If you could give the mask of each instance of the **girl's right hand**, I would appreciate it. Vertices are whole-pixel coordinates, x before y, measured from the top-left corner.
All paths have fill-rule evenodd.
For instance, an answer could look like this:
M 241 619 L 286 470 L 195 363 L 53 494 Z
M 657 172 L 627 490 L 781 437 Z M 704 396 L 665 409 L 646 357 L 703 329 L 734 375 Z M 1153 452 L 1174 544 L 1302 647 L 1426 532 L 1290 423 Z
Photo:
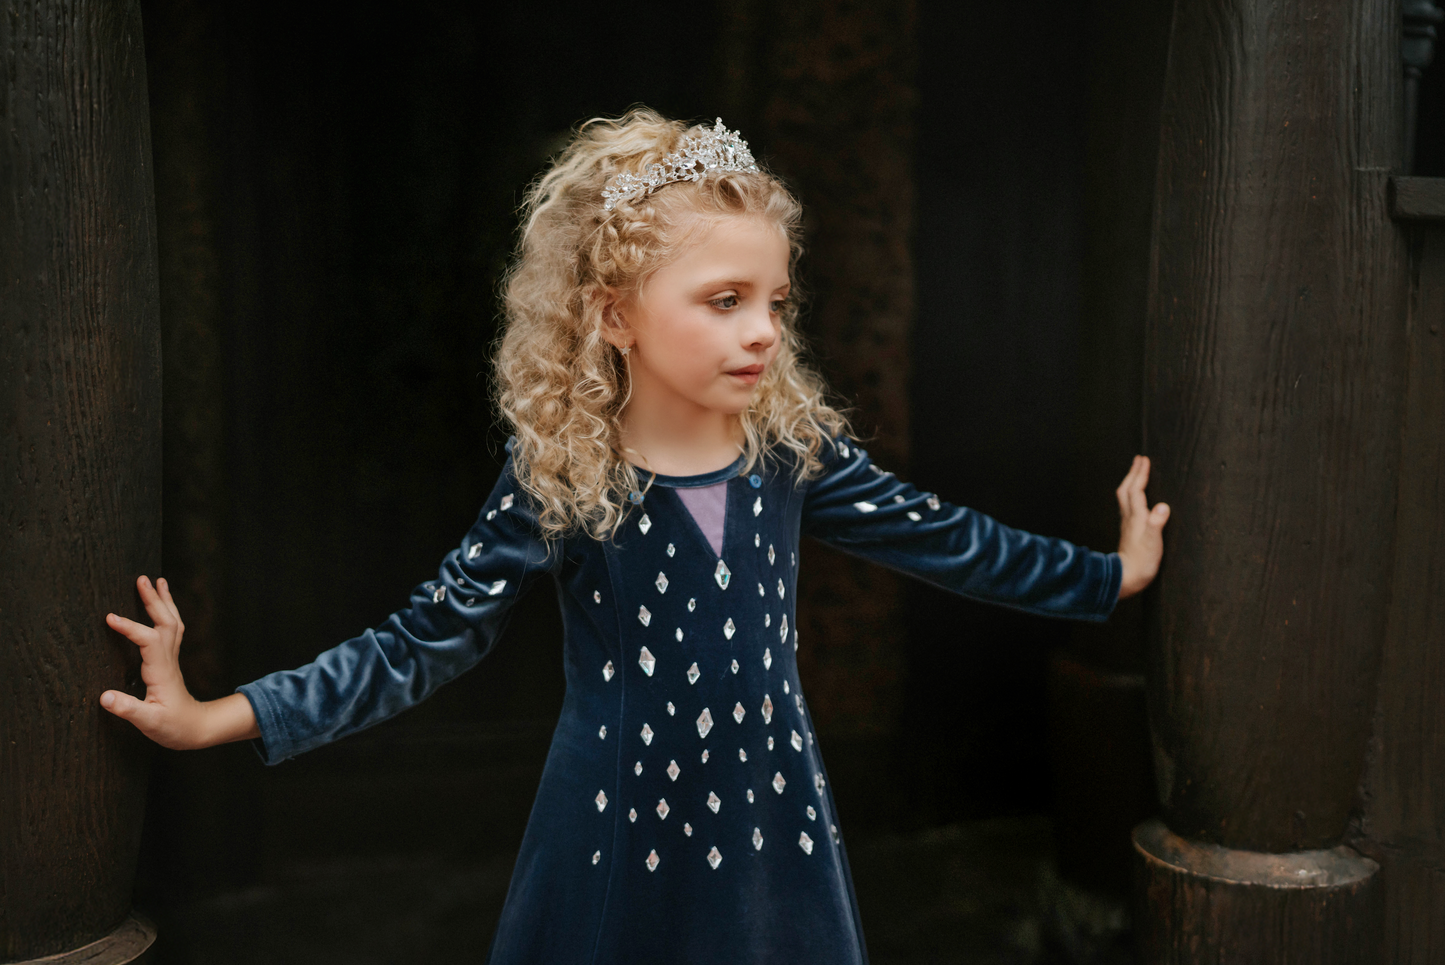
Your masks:
M 120 691 L 108 690 L 101 695 L 100 704 L 109 712 L 129 721 L 155 742 L 172 749 L 196 749 L 217 743 L 210 731 L 211 716 L 206 707 L 188 692 L 179 667 L 178 654 L 184 627 L 165 580 L 160 579 L 155 587 L 145 575 L 136 579 L 139 593 L 154 626 L 148 627 L 112 613 L 106 615 L 107 624 L 139 646 L 142 662 L 141 675 L 146 687 L 146 698 L 142 701 Z

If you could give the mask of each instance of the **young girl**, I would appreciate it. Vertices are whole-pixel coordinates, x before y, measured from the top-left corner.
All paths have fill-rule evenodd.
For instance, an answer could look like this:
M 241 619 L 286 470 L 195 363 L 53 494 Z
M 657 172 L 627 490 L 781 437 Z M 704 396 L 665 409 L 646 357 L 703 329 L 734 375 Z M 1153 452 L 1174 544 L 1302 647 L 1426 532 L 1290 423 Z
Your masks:
M 146 700 L 107 690 L 100 703 L 168 748 L 198 748 L 248 738 L 271 765 L 399 714 L 478 662 L 500 635 L 513 601 L 545 573 L 558 583 L 565 630 L 566 697 L 491 952 L 494 963 L 865 963 L 866 953 L 838 819 L 797 672 L 796 588 L 803 534 L 970 597 L 1051 616 L 1105 620 L 1118 598 L 1139 592 L 1157 573 L 1167 506 L 1146 506 L 1147 460 L 1139 456 L 1117 492 L 1123 531 L 1116 555 L 1014 530 L 906 484 L 871 462 L 801 357 L 793 285 L 800 245 L 800 205 L 781 182 L 756 166 L 745 142 L 721 125 L 689 127 L 638 109 L 618 120 L 589 121 L 528 195 L 519 251 L 505 287 L 506 331 L 495 363 L 500 409 L 514 431 L 503 472 L 475 524 L 403 611 L 298 669 L 270 674 L 219 700 L 200 704 L 188 695 L 176 659 L 184 626 L 164 581 L 137 580 L 153 629 L 110 614 L 107 623 L 141 647 Z

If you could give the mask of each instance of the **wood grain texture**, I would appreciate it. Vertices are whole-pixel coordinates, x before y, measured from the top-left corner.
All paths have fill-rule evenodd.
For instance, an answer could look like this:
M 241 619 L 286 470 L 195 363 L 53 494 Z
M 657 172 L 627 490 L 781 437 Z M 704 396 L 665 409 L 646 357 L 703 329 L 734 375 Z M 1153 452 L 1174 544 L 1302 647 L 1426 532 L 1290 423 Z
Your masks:
M 1400 159 L 1399 10 L 1393 0 L 1279 3 L 1256 0 L 1181 0 L 1176 4 L 1162 114 L 1145 371 L 1145 449 L 1155 461 L 1154 496 L 1174 506 L 1164 567 L 1150 600 L 1150 709 L 1159 792 L 1170 829 L 1182 835 L 1247 850 L 1286 851 L 1332 846 L 1342 840 L 1361 771 L 1388 599 L 1404 361 L 1405 242 L 1386 211 L 1386 179 Z
M 160 560 L 160 373 L 155 235 L 145 70 L 139 11 L 135 3 L 9 2 L 0 21 L 0 270 L 0 533 L 0 626 L 0 918 L 0 960 L 28 959 L 70 950 L 102 938 L 129 916 L 150 746 L 131 726 L 104 713 L 96 699 L 108 687 L 140 694 L 135 647 L 105 627 L 106 611 L 142 618 L 133 582 L 139 573 L 156 573 Z
M 1386 900 L 1384 962 L 1419 965 L 1445 960 L 1445 754 L 1445 616 L 1445 227 L 1421 226 L 1413 230 L 1409 323 L 1409 374 L 1401 459 L 1393 581 L 1372 741 L 1352 843 L 1381 863 Z

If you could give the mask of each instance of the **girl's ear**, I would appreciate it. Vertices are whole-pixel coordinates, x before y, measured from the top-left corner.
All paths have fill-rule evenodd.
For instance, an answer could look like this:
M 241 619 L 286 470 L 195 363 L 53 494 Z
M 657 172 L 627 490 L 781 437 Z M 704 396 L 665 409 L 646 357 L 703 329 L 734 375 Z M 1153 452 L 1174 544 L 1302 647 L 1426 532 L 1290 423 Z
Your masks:
M 600 302 L 601 314 L 600 334 L 602 338 L 620 349 L 624 346 L 630 345 L 634 340 L 633 336 L 625 316 L 624 297 L 614 289 L 597 289 L 592 296 Z

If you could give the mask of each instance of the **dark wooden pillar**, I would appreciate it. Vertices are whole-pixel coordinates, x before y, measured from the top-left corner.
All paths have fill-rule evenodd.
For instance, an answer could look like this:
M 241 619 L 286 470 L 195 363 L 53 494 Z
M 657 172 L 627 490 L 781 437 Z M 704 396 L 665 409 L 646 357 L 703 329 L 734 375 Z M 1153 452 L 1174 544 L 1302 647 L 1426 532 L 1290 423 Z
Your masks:
M 131 892 L 143 813 L 149 745 L 133 728 L 103 712 L 97 698 L 108 687 L 143 694 L 133 645 L 106 629 L 102 616 L 110 610 L 141 618 L 133 580 L 138 573 L 157 574 L 160 561 L 160 357 L 155 235 L 146 82 L 139 8 L 134 2 L 50 2 L 15 0 L 0 16 L 0 349 L 0 527 L 0 863 L 0 961 L 26 961 L 87 946 L 84 961 L 98 965 L 130 961 L 148 945 L 154 933 L 131 917 Z
M 1147 962 L 1360 962 L 1361 949 L 1378 949 L 1377 865 L 1339 847 L 1355 800 L 1367 743 L 1390 585 L 1404 367 L 1406 248 L 1401 230 L 1388 220 L 1386 183 L 1402 152 L 1399 0 L 1265 2 L 1261 0 L 1176 0 L 1163 102 L 1145 372 L 1145 443 L 1158 468 L 1151 494 L 1175 506 L 1164 569 L 1150 601 L 1150 710 L 1158 788 L 1167 828 L 1143 824 L 1136 833 L 1143 946 Z M 1278 906 L 1283 881 L 1296 881 L 1301 897 Z M 1324 868 L 1320 850 L 1339 859 Z

